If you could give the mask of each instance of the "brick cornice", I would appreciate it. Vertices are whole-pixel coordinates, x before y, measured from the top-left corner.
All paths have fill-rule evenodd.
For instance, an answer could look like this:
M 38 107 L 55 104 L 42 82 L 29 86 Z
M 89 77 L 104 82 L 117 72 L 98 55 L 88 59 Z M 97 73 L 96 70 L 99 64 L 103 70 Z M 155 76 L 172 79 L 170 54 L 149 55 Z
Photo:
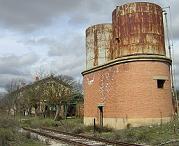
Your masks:
M 97 66 L 91 69 L 87 70 L 86 70 L 81 73 L 83 76 L 90 73 L 100 70 L 113 66 L 119 64 L 131 62 L 142 61 L 152 61 L 163 62 L 168 64 L 171 65 L 172 61 L 172 60 L 165 56 L 159 55 L 130 55 L 132 56 L 127 56 L 118 58 L 107 63 L 99 66 Z

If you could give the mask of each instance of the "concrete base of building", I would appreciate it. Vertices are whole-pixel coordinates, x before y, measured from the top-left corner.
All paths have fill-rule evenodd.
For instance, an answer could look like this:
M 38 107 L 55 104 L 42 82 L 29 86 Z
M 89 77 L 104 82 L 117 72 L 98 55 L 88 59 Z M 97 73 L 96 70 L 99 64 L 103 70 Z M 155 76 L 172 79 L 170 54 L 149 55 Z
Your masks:
M 160 124 L 170 122 L 172 119 L 172 117 L 164 117 L 162 118 L 133 118 L 129 119 L 123 118 L 103 118 L 103 126 L 104 126 L 116 129 L 124 129 L 128 127 L 132 127 L 147 126 L 156 124 Z M 96 117 L 84 117 L 84 124 L 87 125 L 93 125 L 94 123 L 94 118 Z M 98 120 L 97 123 L 98 125 Z

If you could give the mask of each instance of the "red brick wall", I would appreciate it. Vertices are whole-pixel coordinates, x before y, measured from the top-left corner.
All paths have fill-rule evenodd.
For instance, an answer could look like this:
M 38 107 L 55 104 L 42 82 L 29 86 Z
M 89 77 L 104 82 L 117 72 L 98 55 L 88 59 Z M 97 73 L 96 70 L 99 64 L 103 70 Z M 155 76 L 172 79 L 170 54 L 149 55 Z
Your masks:
M 104 69 L 91 73 L 84 75 L 84 80 L 83 82 L 85 99 L 84 104 L 84 117 L 98 117 L 98 109 L 97 107 L 99 103 L 104 103 L 104 118 L 154 118 L 169 117 L 173 114 L 172 98 L 170 85 L 170 77 L 169 65 L 165 63 L 161 62 L 151 61 L 139 61 L 137 62 L 131 62 L 117 65 Z M 167 76 L 169 79 L 165 81 L 164 88 L 162 89 L 157 88 L 157 81 L 152 78 L 155 76 Z

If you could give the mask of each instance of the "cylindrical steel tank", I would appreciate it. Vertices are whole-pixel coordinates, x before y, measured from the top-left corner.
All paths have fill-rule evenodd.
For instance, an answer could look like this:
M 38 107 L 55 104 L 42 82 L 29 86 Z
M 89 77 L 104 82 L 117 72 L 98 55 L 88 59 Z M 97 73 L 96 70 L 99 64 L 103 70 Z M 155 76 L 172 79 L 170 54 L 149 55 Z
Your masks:
M 111 52 L 112 52 L 111 42 L 112 38 L 112 24 L 99 24 L 89 27 L 86 31 L 86 68 L 87 70 L 93 68 L 93 67 L 101 65 L 106 63 L 110 60 L 112 56 Z
M 164 41 L 164 30 L 163 21 L 162 8 L 156 4 L 144 2 L 137 2 L 135 3 L 131 3 L 116 7 L 112 14 L 113 36 L 113 59 L 124 56 L 138 54 L 149 54 L 166 55 Z

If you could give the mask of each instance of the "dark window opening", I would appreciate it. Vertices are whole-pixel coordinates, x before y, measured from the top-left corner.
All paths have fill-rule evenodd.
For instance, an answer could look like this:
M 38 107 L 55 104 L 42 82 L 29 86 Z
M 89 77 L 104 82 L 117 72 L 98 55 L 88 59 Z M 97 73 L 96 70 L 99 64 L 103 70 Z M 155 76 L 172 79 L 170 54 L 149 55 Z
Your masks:
M 165 80 L 160 80 L 162 79 L 158 80 L 157 81 L 157 87 L 159 88 L 163 88 L 164 86 Z
M 67 117 L 71 117 L 75 116 L 76 112 L 76 104 L 70 104 L 67 108 Z
M 119 44 L 119 38 L 116 38 L 116 40 Z

